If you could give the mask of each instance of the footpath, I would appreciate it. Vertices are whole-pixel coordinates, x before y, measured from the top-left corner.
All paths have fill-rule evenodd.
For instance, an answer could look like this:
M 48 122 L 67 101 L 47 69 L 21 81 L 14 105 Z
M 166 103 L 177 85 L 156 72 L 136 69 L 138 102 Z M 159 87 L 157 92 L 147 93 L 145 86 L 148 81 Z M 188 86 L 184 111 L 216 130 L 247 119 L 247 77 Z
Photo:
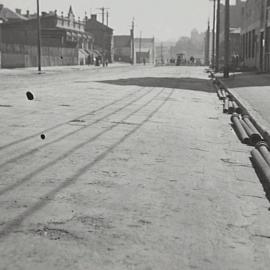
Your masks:
M 219 78 L 224 85 L 234 97 L 243 108 L 245 108 L 248 113 L 258 129 L 264 136 L 267 141 L 270 142 L 270 83 L 270 74 L 243 73 L 233 74 L 227 79 L 222 78 L 222 74 L 217 74 L 216 77 Z

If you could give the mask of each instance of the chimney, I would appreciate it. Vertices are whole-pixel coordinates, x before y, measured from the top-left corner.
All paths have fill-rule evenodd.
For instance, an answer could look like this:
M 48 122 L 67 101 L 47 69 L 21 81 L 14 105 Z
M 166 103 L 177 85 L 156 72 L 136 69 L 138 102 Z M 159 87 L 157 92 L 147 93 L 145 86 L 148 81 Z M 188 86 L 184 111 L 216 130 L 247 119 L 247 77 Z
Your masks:
M 97 20 L 97 14 L 92 14 L 91 17 L 92 20 Z
M 30 16 L 30 11 L 28 9 L 26 12 L 26 17 L 29 18 Z
M 20 15 L 21 15 L 21 9 L 17 9 L 19 8 L 15 9 L 15 12 Z
M 4 7 L 4 5 L 2 4 L 0 4 L 0 9 L 1 11 Z

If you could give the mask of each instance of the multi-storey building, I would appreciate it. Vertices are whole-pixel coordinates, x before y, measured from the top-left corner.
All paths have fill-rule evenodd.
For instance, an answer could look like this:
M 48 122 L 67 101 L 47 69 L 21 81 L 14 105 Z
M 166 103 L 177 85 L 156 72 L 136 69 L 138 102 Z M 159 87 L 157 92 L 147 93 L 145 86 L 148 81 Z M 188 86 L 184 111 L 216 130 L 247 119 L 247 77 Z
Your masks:
M 113 58 L 113 29 L 103 23 L 98 21 L 97 19 L 97 15 L 96 14 L 92 14 L 90 19 L 86 19 L 85 31 L 92 34 L 93 35 L 94 41 L 93 45 L 95 50 L 101 53 L 101 55 L 104 59 L 105 60 L 109 60 L 107 61 L 112 62 Z
M 234 66 L 235 67 L 239 66 L 241 63 L 241 36 L 242 16 L 243 10 L 245 6 L 245 2 L 240 0 L 236 0 L 236 2 L 231 4 L 230 7 L 230 54 L 229 52 L 230 58 L 230 65 Z M 219 60 L 222 66 L 224 59 L 225 50 L 224 49 L 225 26 L 225 5 L 221 3 L 220 8 L 220 35 Z
M 56 11 L 47 13 L 43 12 L 40 18 L 41 28 L 41 41 L 42 65 L 44 66 L 59 65 L 74 65 L 87 63 L 93 44 L 93 39 L 90 33 L 85 32 L 85 20 L 76 20 L 71 6 L 67 17 L 62 14 L 58 15 Z M 37 15 L 28 15 L 28 17 L 24 17 L 24 19 L 14 21 L 13 19 L 1 24 L 1 49 L 2 53 L 1 62 L 2 67 L 8 68 L 17 67 L 28 67 L 37 65 Z
M 247 67 L 251 68 L 255 68 L 260 71 L 270 72 L 270 59 L 269 55 L 270 51 L 270 17 L 269 12 L 270 0 L 247 0 L 242 15 L 241 40 L 241 53 L 243 60 L 243 64 Z

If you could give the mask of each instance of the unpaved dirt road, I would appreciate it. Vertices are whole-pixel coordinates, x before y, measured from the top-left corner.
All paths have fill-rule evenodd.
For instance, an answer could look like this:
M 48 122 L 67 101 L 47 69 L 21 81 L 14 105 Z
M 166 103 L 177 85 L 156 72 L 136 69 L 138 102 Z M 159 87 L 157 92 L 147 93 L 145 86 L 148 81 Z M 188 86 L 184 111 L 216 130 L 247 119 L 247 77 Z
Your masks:
M 187 67 L 119 67 L 99 70 L 78 69 L 51 70 L 39 76 L 30 70 L 0 72 L 1 153 L 0 164 L 0 269 L 15 270 L 67 269 L 92 270 L 176 270 L 195 269 L 211 270 L 229 269 L 242 270 L 268 269 L 270 264 L 270 219 L 269 204 L 249 159 L 250 147 L 240 144 L 229 123 L 229 117 L 221 113 L 222 109 L 203 68 Z M 36 98 L 32 101 L 26 100 L 26 91 L 31 91 Z M 40 138 L 41 134 L 45 134 L 45 141 Z

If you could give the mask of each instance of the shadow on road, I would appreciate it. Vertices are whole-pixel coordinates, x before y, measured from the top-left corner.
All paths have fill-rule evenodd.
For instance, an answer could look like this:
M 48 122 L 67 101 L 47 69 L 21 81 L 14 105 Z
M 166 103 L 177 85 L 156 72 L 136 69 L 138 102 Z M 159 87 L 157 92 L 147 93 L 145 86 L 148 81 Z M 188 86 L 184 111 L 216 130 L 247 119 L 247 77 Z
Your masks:
M 133 85 L 145 87 L 154 87 L 169 88 L 187 90 L 200 91 L 214 93 L 215 91 L 212 84 L 209 79 L 187 78 L 180 78 L 160 77 L 143 77 L 139 78 L 132 78 L 113 80 L 98 81 L 98 82 L 103 83 L 118 85 L 125 86 L 129 85 Z
M 143 120 L 131 130 L 124 135 L 117 141 L 111 145 L 104 151 L 99 154 L 91 161 L 87 164 L 81 168 L 71 176 L 67 178 L 57 186 L 39 199 L 37 202 L 30 206 L 24 211 L 6 223 L 1 227 L 0 232 L 0 240 L 8 236 L 13 230 L 21 225 L 23 221 L 37 212 L 51 202 L 60 191 L 70 186 L 79 180 L 79 178 L 89 170 L 97 163 L 103 160 L 120 145 L 124 142 L 147 123 L 166 103 L 170 99 L 174 92 L 174 90 L 172 90 L 161 103 Z M 164 91 L 162 90 L 150 100 L 135 111 L 129 114 L 126 118 L 130 117 L 134 115 L 149 104 L 158 96 Z M 95 136 L 96 137 L 81 143 L 80 145 L 76 146 L 76 150 L 83 146 L 96 139 L 107 131 L 102 130 L 100 134 Z M 13 185 L 12 190 L 21 184 L 22 180 Z M 107 132 L 119 125 L 119 123 L 108 128 Z M 66 153 L 65 156 L 66 157 L 71 153 Z M 26 178 L 22 181 L 26 182 L 28 180 Z M 33 174 L 39 173 L 41 169 Z M 52 163 L 52 161 L 48 163 Z

